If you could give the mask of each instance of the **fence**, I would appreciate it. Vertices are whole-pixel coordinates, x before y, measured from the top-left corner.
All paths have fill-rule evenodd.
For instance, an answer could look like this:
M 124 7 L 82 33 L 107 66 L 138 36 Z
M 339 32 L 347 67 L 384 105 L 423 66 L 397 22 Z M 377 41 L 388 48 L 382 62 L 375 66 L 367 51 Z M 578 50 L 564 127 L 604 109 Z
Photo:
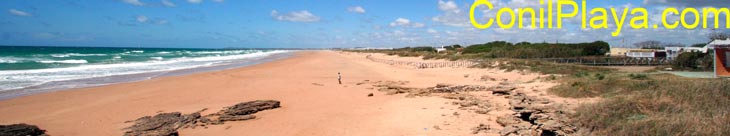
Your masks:
M 371 61 L 393 65 L 411 67 L 419 69 L 436 68 L 441 68 L 450 67 L 454 68 L 463 67 L 470 67 L 478 64 L 479 63 L 468 61 L 460 61 L 438 62 L 418 62 L 404 61 L 400 61 L 385 59 L 375 58 L 369 55 L 365 57 Z
M 671 64 L 671 61 L 665 58 L 611 58 L 605 57 L 607 58 L 552 58 L 540 59 L 540 60 L 557 63 L 565 63 L 585 65 L 600 66 L 647 66 L 666 65 Z
M 564 63 L 584 65 L 597 66 L 648 66 L 667 65 L 671 64 L 671 61 L 665 58 L 617 58 L 604 57 L 600 58 L 549 58 L 535 59 L 538 60 L 556 63 Z M 371 61 L 393 65 L 404 66 L 416 68 L 421 69 L 431 68 L 458 67 L 471 67 L 480 63 L 471 61 L 460 61 L 438 62 L 422 62 L 400 61 L 393 60 L 389 59 L 385 59 L 375 58 L 369 55 L 365 57 Z

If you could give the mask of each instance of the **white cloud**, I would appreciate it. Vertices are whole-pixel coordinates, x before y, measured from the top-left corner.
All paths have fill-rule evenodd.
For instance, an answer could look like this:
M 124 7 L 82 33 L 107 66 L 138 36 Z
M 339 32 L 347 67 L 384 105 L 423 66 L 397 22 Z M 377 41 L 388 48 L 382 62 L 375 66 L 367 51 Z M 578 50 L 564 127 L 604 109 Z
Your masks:
M 10 14 L 18 16 L 31 16 L 33 15 L 24 11 L 22 11 L 15 9 L 10 9 L 9 12 Z
M 406 26 L 410 24 L 410 20 L 409 19 L 401 18 L 397 18 L 395 21 L 390 23 L 390 26 Z
M 145 23 L 149 20 L 148 17 L 147 17 L 143 15 L 138 15 L 136 18 L 137 21 L 143 23 Z
M 202 3 L 202 0 L 186 0 L 190 3 L 197 4 Z
M 454 1 L 447 1 L 445 2 L 441 0 L 439 0 L 438 4 L 438 8 L 443 11 L 445 11 L 456 12 L 456 13 L 460 12 L 460 10 L 457 5 Z
M 176 7 L 176 4 L 168 0 L 161 0 L 161 2 L 164 6 L 169 7 Z
M 406 33 L 400 30 L 394 30 L 394 32 L 392 34 L 396 36 L 402 36 L 406 35 Z
M 438 5 L 438 9 L 444 12 L 444 14 L 435 16 L 436 17 L 432 17 L 432 21 L 440 23 L 444 25 L 458 27 L 470 27 L 471 25 L 468 16 L 469 15 L 465 12 L 461 12 L 461 10 L 458 6 L 454 1 L 445 1 L 439 0 Z
M 138 22 L 142 24 L 149 24 L 164 25 L 169 23 L 169 21 L 163 18 L 156 17 L 154 18 L 148 17 L 144 15 L 139 15 L 134 18 L 136 22 Z
M 144 3 L 139 1 L 140 0 L 122 0 L 122 2 L 129 4 L 135 5 L 138 6 L 142 6 L 146 5 Z
M 421 28 L 425 26 L 425 24 L 421 23 L 413 23 L 412 27 L 417 28 Z
M 416 22 L 412 22 L 408 19 L 399 17 L 395 21 L 390 23 L 389 25 L 392 27 L 399 27 L 397 26 L 405 27 L 409 27 L 418 28 L 425 27 L 425 24 Z
M 285 14 L 281 14 L 277 11 L 276 10 L 272 10 L 271 12 L 271 16 L 275 19 L 281 21 L 301 22 L 316 22 L 320 21 L 320 17 L 313 14 L 306 10 L 290 12 Z
M 426 32 L 434 34 L 438 33 L 438 31 L 434 29 L 430 28 L 426 30 L 428 31 Z
M 361 13 L 366 13 L 366 10 L 360 6 L 357 6 L 353 7 L 349 7 L 346 9 L 350 12 L 359 13 L 363 14 Z

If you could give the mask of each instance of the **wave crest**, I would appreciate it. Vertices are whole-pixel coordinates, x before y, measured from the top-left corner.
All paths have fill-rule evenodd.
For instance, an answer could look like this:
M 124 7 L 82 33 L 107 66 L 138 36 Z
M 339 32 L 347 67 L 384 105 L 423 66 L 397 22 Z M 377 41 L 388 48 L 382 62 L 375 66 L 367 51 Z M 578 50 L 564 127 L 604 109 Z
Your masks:
M 58 63 L 75 64 L 84 64 L 89 62 L 86 60 L 61 60 L 55 61 L 57 60 L 44 60 L 42 61 L 38 61 L 36 62 L 43 63 Z

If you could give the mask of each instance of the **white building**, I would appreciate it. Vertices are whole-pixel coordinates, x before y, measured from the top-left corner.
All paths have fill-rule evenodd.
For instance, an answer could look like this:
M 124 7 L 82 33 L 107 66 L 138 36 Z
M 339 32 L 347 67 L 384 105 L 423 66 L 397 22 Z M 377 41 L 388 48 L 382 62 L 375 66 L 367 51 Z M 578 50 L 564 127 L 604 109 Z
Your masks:
M 448 49 L 444 48 L 444 46 L 439 47 L 441 48 L 436 48 L 437 53 L 438 53 L 444 52 Z
M 667 54 L 667 58 L 671 60 L 672 60 L 678 56 L 680 54 L 686 52 L 698 52 L 707 53 L 708 49 L 707 46 L 705 47 L 665 47 L 666 52 Z
M 653 49 L 630 49 L 625 53 L 627 57 L 638 58 L 652 58 L 657 57 L 656 52 L 657 54 L 657 50 Z

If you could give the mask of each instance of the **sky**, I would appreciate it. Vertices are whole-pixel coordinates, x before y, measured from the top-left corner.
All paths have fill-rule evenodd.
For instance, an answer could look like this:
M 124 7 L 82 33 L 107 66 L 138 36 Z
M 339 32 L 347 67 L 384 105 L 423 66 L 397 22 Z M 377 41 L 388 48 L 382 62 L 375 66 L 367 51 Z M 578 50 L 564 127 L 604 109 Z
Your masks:
M 615 29 L 612 16 L 609 19 L 610 29 L 580 29 L 580 17 L 565 19 L 564 29 L 503 29 L 494 27 L 481 30 L 473 27 L 469 21 L 469 9 L 474 0 L 1 0 L 0 8 L 0 45 L 63 46 L 141 47 L 206 48 L 238 47 L 243 48 L 311 48 L 437 46 L 455 44 L 468 45 L 493 41 L 526 42 L 590 42 L 600 40 L 608 42 L 615 47 L 629 46 L 633 43 L 649 40 L 655 40 L 667 43 L 678 43 L 687 45 L 708 42 L 707 35 L 715 31 L 728 31 L 725 28 L 716 30 L 708 29 L 651 29 L 635 30 L 624 28 L 620 36 L 614 37 L 610 35 Z M 651 24 L 659 23 L 662 9 L 669 7 L 697 7 L 730 6 L 730 1 L 718 0 L 587 0 L 587 8 L 600 7 L 606 8 L 643 7 L 649 9 Z M 493 16 L 499 8 L 546 7 L 537 0 L 488 0 L 496 6 L 492 11 L 480 7 L 476 13 L 480 21 Z M 721 23 L 726 23 L 723 17 Z

